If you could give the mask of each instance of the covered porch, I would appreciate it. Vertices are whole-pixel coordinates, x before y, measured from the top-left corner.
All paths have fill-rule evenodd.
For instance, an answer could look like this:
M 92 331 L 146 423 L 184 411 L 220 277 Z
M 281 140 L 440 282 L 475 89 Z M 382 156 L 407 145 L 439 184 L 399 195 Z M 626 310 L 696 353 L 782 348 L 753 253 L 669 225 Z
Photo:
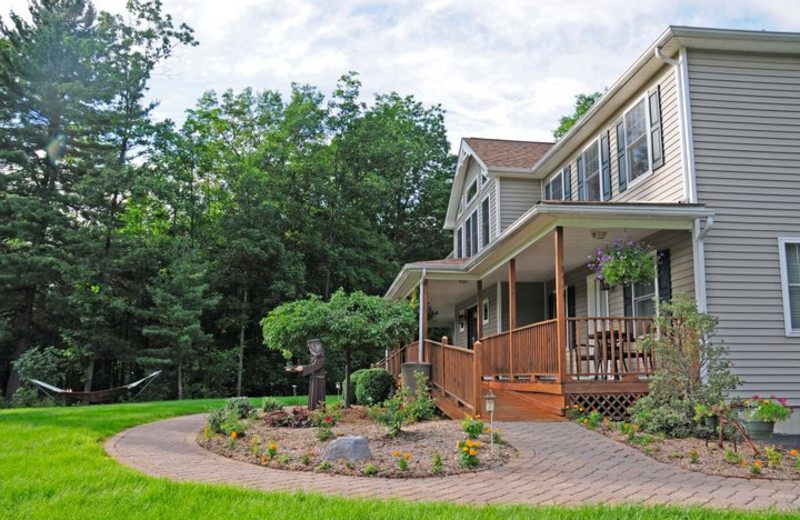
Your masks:
M 659 361 L 636 346 L 654 327 L 654 298 L 669 299 L 674 292 L 694 292 L 693 237 L 701 219 L 710 216 L 702 207 L 670 204 L 630 204 L 618 205 L 569 203 L 539 204 L 537 214 L 508 231 L 495 243 L 475 257 L 419 265 L 416 289 L 421 297 L 420 336 L 424 339 L 390 353 L 385 365 L 397 375 L 403 362 L 421 360 L 431 364 L 431 383 L 447 414 L 481 413 L 482 397 L 489 389 L 501 396 L 497 409 L 515 409 L 516 416 L 504 420 L 554 419 L 561 416 L 565 407 L 575 405 L 620 418 L 634 401 L 648 392 L 648 382 Z M 609 290 L 586 268 L 587 258 L 606 242 L 644 240 L 666 256 L 653 283 Z

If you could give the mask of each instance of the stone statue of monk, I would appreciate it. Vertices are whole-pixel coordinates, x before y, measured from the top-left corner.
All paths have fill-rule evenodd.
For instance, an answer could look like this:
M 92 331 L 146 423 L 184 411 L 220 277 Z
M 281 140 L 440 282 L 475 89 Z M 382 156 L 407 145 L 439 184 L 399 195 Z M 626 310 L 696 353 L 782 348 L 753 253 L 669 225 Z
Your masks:
M 292 367 L 287 367 L 287 371 L 299 372 L 304 376 L 310 376 L 308 404 L 308 410 L 312 411 L 321 406 L 324 407 L 325 399 L 325 372 L 324 368 L 325 364 L 323 345 L 319 339 L 311 339 L 307 343 L 310 354 L 310 361 L 308 365 Z

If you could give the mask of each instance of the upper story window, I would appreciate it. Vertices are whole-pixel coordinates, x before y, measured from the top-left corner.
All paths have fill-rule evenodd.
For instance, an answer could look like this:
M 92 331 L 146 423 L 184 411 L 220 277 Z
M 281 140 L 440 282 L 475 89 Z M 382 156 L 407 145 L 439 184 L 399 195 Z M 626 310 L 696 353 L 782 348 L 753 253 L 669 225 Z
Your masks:
M 457 238 L 456 237 L 457 243 L 457 258 L 462 258 L 464 257 L 463 252 L 463 236 L 462 234 L 463 228 L 459 227 L 457 230 L 456 234 Z
M 489 197 L 487 197 L 482 201 L 481 213 L 482 247 L 486 247 L 489 243 L 490 239 L 490 216 Z
M 467 190 L 466 197 L 467 203 L 471 202 L 472 198 L 473 200 L 476 195 L 478 190 L 477 182 L 477 179 L 471 183 Z
M 471 232 L 471 239 L 470 241 L 471 245 L 470 256 L 475 256 L 479 249 L 478 234 L 479 236 L 478 227 L 478 212 L 479 211 L 475 210 L 469 219 Z
M 579 200 L 594 201 L 603 201 L 603 180 L 600 173 L 600 140 L 598 139 L 588 146 L 578 158 L 577 163 Z
M 800 238 L 779 238 L 779 250 L 784 312 L 786 337 L 800 337 Z
M 623 115 L 623 119 L 616 125 L 617 147 L 617 160 L 619 171 L 620 190 L 624 191 L 630 183 L 655 170 L 664 164 L 663 141 L 661 118 L 660 87 L 658 87 L 640 99 L 627 111 Z

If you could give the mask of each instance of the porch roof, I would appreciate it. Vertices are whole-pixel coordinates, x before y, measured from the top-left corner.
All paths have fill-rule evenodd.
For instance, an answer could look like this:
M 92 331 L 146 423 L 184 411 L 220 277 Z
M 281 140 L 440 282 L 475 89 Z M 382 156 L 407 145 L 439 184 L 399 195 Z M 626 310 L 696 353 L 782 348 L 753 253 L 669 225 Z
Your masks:
M 609 228 L 667 230 L 693 230 L 695 220 L 713 217 L 714 212 L 701 204 L 629 202 L 546 201 L 536 203 L 493 242 L 474 257 L 468 258 L 426 261 L 405 264 L 384 296 L 389 299 L 403 299 L 420 283 L 421 278 L 444 280 L 480 280 L 487 276 L 559 226 L 566 228 L 581 228 L 601 230 Z

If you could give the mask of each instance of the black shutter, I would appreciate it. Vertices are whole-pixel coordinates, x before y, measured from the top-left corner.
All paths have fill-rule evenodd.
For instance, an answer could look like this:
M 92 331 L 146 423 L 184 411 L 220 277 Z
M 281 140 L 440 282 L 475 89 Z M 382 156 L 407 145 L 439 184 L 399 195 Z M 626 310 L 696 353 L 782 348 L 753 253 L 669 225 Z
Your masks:
M 545 187 L 545 200 L 552 200 L 551 182 L 548 182 Z
M 472 223 L 471 222 L 472 229 L 471 250 L 472 252 L 471 257 L 478 253 L 479 248 L 478 235 L 478 212 L 477 210 L 472 213 L 471 219 Z
M 629 285 L 625 285 L 623 288 L 624 312 L 624 317 L 633 317 L 633 298 L 632 287 Z
M 659 299 L 665 301 L 670 301 L 672 298 L 671 275 L 670 254 L 669 249 L 657 252 L 658 264 L 658 291 Z
M 562 172 L 563 192 L 563 200 L 572 200 L 571 183 L 571 168 L 569 165 L 564 168 Z
M 664 165 L 663 135 L 661 118 L 660 85 L 656 89 L 649 94 L 650 128 L 650 133 L 652 156 L 653 162 L 652 169 L 655 170 Z
M 464 257 L 471 257 L 471 235 L 472 237 L 471 228 L 471 219 L 467 218 L 465 222 L 465 226 L 464 227 L 465 231 L 464 236 L 464 253 L 465 253 Z
M 482 203 L 482 213 L 481 217 L 482 221 L 482 246 L 487 246 L 490 241 L 490 221 L 489 200 L 488 196 Z
M 457 258 L 463 258 L 463 247 L 462 228 L 458 228 L 457 233 Z
M 585 191 L 584 189 L 585 175 L 582 156 L 578 156 L 576 163 L 577 174 L 578 184 L 578 200 L 582 201 L 585 200 Z
M 600 142 L 601 148 L 600 152 L 601 158 L 601 171 L 603 186 L 602 185 L 603 200 L 610 200 L 612 196 L 611 178 L 610 159 L 610 139 L 609 132 L 606 132 L 601 138 Z
M 626 146 L 624 130 L 624 125 L 621 120 L 617 125 L 616 129 L 617 147 L 617 157 L 619 181 L 619 187 L 620 193 L 625 191 L 627 188 L 627 174 L 626 151 Z

